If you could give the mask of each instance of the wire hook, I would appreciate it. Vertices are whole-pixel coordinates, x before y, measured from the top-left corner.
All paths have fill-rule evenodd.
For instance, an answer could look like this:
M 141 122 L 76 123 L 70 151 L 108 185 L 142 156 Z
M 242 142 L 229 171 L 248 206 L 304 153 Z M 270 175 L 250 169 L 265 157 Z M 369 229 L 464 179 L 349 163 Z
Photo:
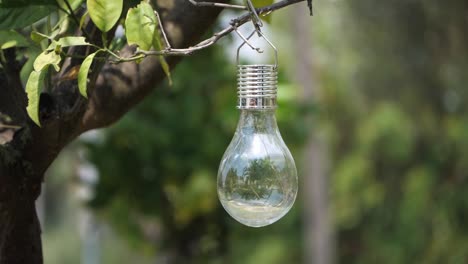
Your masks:
M 263 51 L 261 48 L 255 47 L 252 43 L 251 44 L 249 40 L 253 35 L 253 34 L 257 32 L 255 29 L 247 38 L 239 31 L 235 27 L 235 31 L 244 42 L 240 45 L 243 46 L 245 44 L 246 44 L 254 50 L 258 52 L 259 53 L 263 53 Z
M 273 44 L 262 32 L 263 31 L 257 31 L 255 30 L 246 38 L 236 30 L 236 31 L 241 37 L 244 41 L 238 48 L 237 51 L 236 62 L 238 66 L 239 64 L 239 57 L 241 48 L 246 44 L 250 46 L 253 49 L 260 53 L 264 53 L 262 52 L 264 51 L 259 48 L 255 48 L 249 41 L 256 32 L 259 34 L 259 37 L 263 38 L 274 51 L 275 67 L 276 69 L 278 66 L 278 53 L 277 49 Z
M 263 27 L 263 23 L 260 18 L 254 6 L 251 1 L 252 0 L 244 0 L 244 2 L 250 14 L 251 18 L 251 20 L 259 37 L 262 35 L 261 32 L 261 27 Z

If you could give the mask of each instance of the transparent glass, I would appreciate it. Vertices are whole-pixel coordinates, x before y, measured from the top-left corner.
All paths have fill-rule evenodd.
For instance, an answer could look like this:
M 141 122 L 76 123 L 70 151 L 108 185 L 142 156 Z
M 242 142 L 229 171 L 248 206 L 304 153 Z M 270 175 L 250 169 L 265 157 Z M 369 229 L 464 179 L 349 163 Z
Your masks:
M 275 110 L 249 110 L 241 110 L 241 116 L 234 136 L 223 157 L 219 168 L 217 185 L 219 198 L 224 208 L 235 219 L 246 226 L 257 227 L 265 226 L 275 222 L 285 215 L 291 208 L 297 195 L 298 183 L 296 166 L 289 150 L 284 143 L 277 126 L 275 115 Z

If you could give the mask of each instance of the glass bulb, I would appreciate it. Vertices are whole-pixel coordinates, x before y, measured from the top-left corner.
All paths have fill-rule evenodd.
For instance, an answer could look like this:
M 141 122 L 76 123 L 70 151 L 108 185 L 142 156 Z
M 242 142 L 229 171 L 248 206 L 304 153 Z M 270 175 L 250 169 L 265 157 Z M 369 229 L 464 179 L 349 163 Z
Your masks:
M 296 198 L 298 186 L 297 172 L 294 161 L 279 132 L 275 116 L 275 109 L 244 109 L 240 106 L 241 112 L 240 119 L 234 136 L 223 157 L 219 168 L 217 185 L 219 198 L 226 211 L 235 219 L 245 225 L 253 227 L 261 227 L 274 223 L 286 214 L 292 206 Z M 276 100 L 273 104 L 276 108 Z

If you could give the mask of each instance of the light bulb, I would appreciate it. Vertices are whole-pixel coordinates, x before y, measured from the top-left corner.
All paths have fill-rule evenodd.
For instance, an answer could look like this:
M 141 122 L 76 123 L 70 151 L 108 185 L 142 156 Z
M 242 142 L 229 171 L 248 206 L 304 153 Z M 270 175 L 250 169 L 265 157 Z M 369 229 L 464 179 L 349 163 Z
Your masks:
M 238 89 L 240 117 L 235 134 L 223 157 L 219 168 L 217 185 L 219 199 L 225 209 L 234 219 L 247 226 L 256 227 L 266 226 L 275 222 L 285 215 L 291 208 L 296 198 L 298 186 L 297 173 L 294 161 L 279 132 L 275 118 L 276 98 L 277 69 L 276 65 L 239 65 Z

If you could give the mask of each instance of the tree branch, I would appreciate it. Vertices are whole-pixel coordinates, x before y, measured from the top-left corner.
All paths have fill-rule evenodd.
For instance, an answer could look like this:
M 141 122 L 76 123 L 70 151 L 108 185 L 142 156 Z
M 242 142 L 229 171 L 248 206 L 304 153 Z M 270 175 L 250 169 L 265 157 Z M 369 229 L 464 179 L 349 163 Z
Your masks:
M 27 119 L 26 108 L 27 103 L 26 94 L 21 83 L 20 74 L 21 67 L 16 60 L 16 49 L 14 48 L 4 50 L 0 51 L 2 55 L 3 72 L 0 72 L 0 112 L 9 116 L 18 124 L 25 125 Z
M 192 0 L 187 0 L 195 6 L 202 7 L 217 7 L 234 9 L 241 10 L 246 10 L 248 9 L 244 6 L 227 4 L 223 3 L 207 2 L 199 2 Z
M 34 162 L 33 167 L 39 173 L 44 172 L 65 145 L 85 131 L 110 125 L 116 121 L 153 90 L 156 84 L 164 79 L 165 75 L 157 58 L 153 56 L 145 59 L 139 65 L 133 62 L 116 64 L 107 63 L 100 71 L 100 67 L 93 67 L 90 76 L 97 75 L 97 80 L 88 90 L 88 101 L 81 97 L 78 92 L 76 78 L 60 80 L 81 63 L 82 59 L 69 59 L 69 63 L 63 66 L 52 94 L 42 94 L 40 101 L 40 116 L 43 111 L 47 119 L 41 120 L 42 128 L 37 127 L 33 124 L 29 124 L 32 143 L 24 147 L 25 159 Z M 211 46 L 222 37 L 227 35 L 240 25 L 244 24 L 250 20 L 249 14 L 245 14 L 233 20 L 229 27 L 215 34 L 212 37 L 193 45 L 215 21 L 222 8 L 217 7 L 209 8 L 197 8 L 185 0 L 155 0 L 160 10 L 164 10 L 161 14 L 165 33 L 172 44 L 171 53 L 186 53 L 185 47 L 192 45 L 192 49 L 198 50 Z M 269 13 L 280 8 L 306 0 L 285 0 L 257 10 L 260 15 Z M 121 56 L 135 54 L 135 48 L 127 46 L 121 52 Z M 177 64 L 181 57 L 168 57 L 168 62 L 172 68 Z M 80 49 L 70 52 L 80 55 L 87 55 L 91 50 Z M 96 31 L 91 28 L 86 28 L 92 37 Z
M 43 174 L 65 145 L 78 136 L 77 129 L 78 124 L 86 109 L 87 101 L 79 95 L 76 78 L 70 80 L 63 78 L 84 61 L 80 58 L 68 58 L 62 66 L 62 70 L 57 74 L 52 83 L 53 87 L 40 95 L 39 106 L 39 117 L 42 126 L 38 127 L 33 121 L 28 118 L 26 111 L 27 99 L 23 87 L 19 89 L 24 95 L 24 106 L 21 108 L 24 113 L 25 122 L 16 124 L 26 128 L 15 133 L 20 135 L 10 144 L 15 144 L 15 149 L 22 153 L 22 161 L 35 173 L 31 177 L 39 181 L 42 181 Z M 90 42 L 99 41 L 100 32 L 96 30 L 94 24 L 89 22 L 86 26 L 90 33 Z M 81 46 L 70 48 L 68 52 L 78 55 L 85 55 L 91 52 L 90 47 Z M 10 100 L 14 103 L 19 102 L 18 100 Z M 4 106 L 0 103 L 0 109 Z M 12 117 L 15 120 L 22 120 L 16 118 Z
M 156 57 L 151 57 L 144 60 L 139 64 L 133 63 L 107 64 L 101 72 L 98 78 L 94 89 L 88 89 L 89 98 L 87 110 L 82 119 L 82 131 L 109 125 L 117 120 L 133 106 L 144 98 L 155 87 L 156 83 L 164 79 L 165 75 Z M 161 13 L 164 29 L 170 42 L 175 49 L 181 47 L 193 45 L 215 21 L 222 8 L 199 8 L 195 7 L 189 2 L 185 0 L 172 0 L 169 4 L 167 0 L 159 0 L 155 2 L 160 6 L 159 11 L 164 7 L 164 12 Z M 128 56 L 135 53 L 135 48 L 128 46 L 121 51 L 121 56 Z M 168 59 L 168 62 L 172 68 L 180 59 L 173 57 Z
M 89 89 L 89 101 L 82 98 L 78 92 L 76 77 L 69 77 L 70 73 L 81 64 L 83 56 L 93 51 L 86 47 L 75 47 L 68 50 L 79 57 L 68 58 L 54 82 L 54 89 L 40 95 L 39 116 L 43 127 L 39 127 L 29 119 L 26 112 L 27 98 L 19 76 L 20 68 L 16 58 L 14 49 L 5 50 L 1 59 L 3 66 L 0 70 L 0 111 L 12 118 L 15 122 L 1 125 L 0 129 L 15 129 L 13 139 L 8 138 L 0 147 L 0 249 L 1 263 L 42 263 L 39 223 L 35 214 L 34 203 L 40 192 L 44 173 L 65 145 L 85 131 L 109 125 L 116 121 L 146 96 L 165 75 L 156 57 L 149 57 L 139 64 L 134 63 L 106 64 L 101 71 L 99 60 L 93 67 L 90 76 L 98 76 L 94 86 Z M 174 49 L 170 48 L 167 55 L 181 55 L 188 50 L 181 47 L 193 45 L 192 52 L 212 45 L 244 23 L 250 20 L 250 14 L 245 14 L 232 21 L 230 26 L 211 37 L 194 45 L 214 22 L 222 9 L 216 5 L 212 8 L 196 8 L 187 0 L 155 0 L 164 12 L 162 16 L 164 23 L 164 30 Z M 265 14 L 302 0 L 284 0 L 277 3 L 257 10 L 259 14 Z M 91 38 L 100 34 L 90 21 L 85 29 Z M 179 61 L 180 57 L 171 57 L 167 59 L 172 68 Z M 134 48 L 126 47 L 122 52 L 127 55 L 135 54 Z M 86 39 L 93 44 L 100 40 Z
M 114 65 L 110 64 L 106 66 L 100 75 L 94 89 L 90 93 L 88 109 L 83 118 L 83 129 L 87 130 L 109 125 L 117 120 L 133 106 L 146 96 L 154 87 L 156 83 L 162 80 L 165 76 L 159 64 L 158 58 L 146 58 L 141 64 L 125 63 Z M 204 30 L 213 23 L 221 9 L 217 8 L 194 8 L 187 0 L 173 0 L 177 10 L 172 9 L 164 19 L 165 31 L 174 47 L 161 51 L 151 51 L 137 53 L 144 56 L 153 55 L 178 56 L 189 55 L 196 51 L 209 47 L 219 40 L 250 20 L 251 16 L 247 13 L 231 21 L 230 26 L 208 38 L 189 48 L 176 48 L 190 45 L 193 40 L 199 37 Z M 277 3 L 257 9 L 258 15 L 265 15 L 282 8 L 306 0 L 284 0 Z M 135 54 L 133 47 L 127 47 L 122 54 Z M 177 58 L 169 58 L 169 62 L 172 67 L 180 60 Z
M 129 57 L 119 59 L 113 61 L 115 62 L 125 62 L 134 61 L 138 59 L 144 58 L 148 56 L 187 56 L 192 54 L 197 51 L 204 49 L 211 46 L 216 43 L 218 40 L 234 31 L 237 28 L 250 21 L 251 21 L 251 17 L 249 13 L 245 14 L 232 20 L 229 26 L 222 30 L 214 34 L 209 38 L 204 40 L 193 46 L 187 48 L 175 49 L 169 46 L 165 49 L 158 51 L 142 51 L 144 50 L 138 51 L 133 55 Z M 260 15 L 265 15 L 269 14 L 274 11 L 285 7 L 294 4 L 305 1 L 306 0 L 284 0 L 277 3 L 271 5 L 256 9 L 259 16 Z M 198 2 L 197 6 L 224 6 L 218 3 L 212 3 L 208 5 L 209 2 Z M 162 30 L 164 36 L 166 31 Z M 192 3 L 195 2 L 192 0 L 188 0 Z

